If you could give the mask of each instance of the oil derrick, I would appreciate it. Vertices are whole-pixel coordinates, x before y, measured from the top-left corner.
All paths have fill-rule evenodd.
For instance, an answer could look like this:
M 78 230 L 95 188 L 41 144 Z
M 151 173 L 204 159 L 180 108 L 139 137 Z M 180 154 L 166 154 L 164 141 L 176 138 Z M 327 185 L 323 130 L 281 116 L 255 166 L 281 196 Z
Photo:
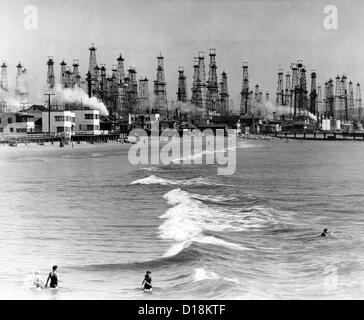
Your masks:
M 316 114 L 318 110 L 317 103 L 318 98 L 317 89 L 317 76 L 316 71 L 313 70 L 311 73 L 311 83 L 310 102 L 310 107 L 309 109 L 310 113 L 315 114 Z
M 92 80 L 91 73 L 89 70 L 86 76 L 87 89 L 87 93 L 90 99 L 92 96 Z
M 117 65 L 113 64 L 115 65 L 112 65 L 112 76 L 109 78 L 107 78 L 107 89 L 106 100 L 112 115 L 116 115 L 116 112 L 118 112 L 118 108 L 119 102 L 118 98 L 119 92 L 119 86 L 117 72 Z
M 335 101 L 334 105 L 335 113 L 335 117 L 339 114 L 341 114 L 341 95 L 342 89 L 341 85 L 342 85 L 340 76 L 338 74 L 337 77 L 335 79 Z
M 198 106 L 206 111 L 206 101 L 207 93 L 206 82 L 205 63 L 205 59 L 204 52 L 199 52 L 198 59 L 198 71 L 197 92 L 197 104 Z
M 286 81 L 285 92 L 285 96 L 284 101 L 285 99 L 285 104 L 286 106 L 291 107 L 291 88 L 292 90 L 291 83 L 291 76 L 289 72 L 286 75 Z
M 72 72 L 69 66 L 67 66 L 65 72 L 65 88 L 71 88 L 72 86 Z
M 347 77 L 344 75 L 343 74 L 341 81 L 341 91 L 340 102 L 340 106 L 341 114 L 340 112 L 341 117 L 339 118 L 346 120 L 344 121 L 348 121 L 349 117 L 348 110 L 348 94 L 347 81 Z
M 136 72 L 135 68 L 130 67 L 128 71 L 128 84 L 127 91 L 128 103 L 129 113 L 138 112 L 138 86 Z
M 356 107 L 358 111 L 358 121 L 362 121 L 364 116 L 363 111 L 362 103 L 361 90 L 360 83 L 358 83 L 356 87 Z
M 209 73 L 209 77 L 207 83 L 207 111 L 213 112 L 218 110 L 219 91 L 217 75 L 216 54 L 216 50 L 214 49 L 210 49 L 209 58 L 210 56 Z
M 47 81 L 48 87 L 49 89 L 53 89 L 55 85 L 55 81 L 54 66 L 54 59 L 51 55 L 49 58 L 48 56 L 48 60 L 47 64 L 48 68 L 47 75 Z
M 63 87 L 65 86 L 66 69 L 67 65 L 67 64 L 64 59 L 63 59 L 61 63 L 60 64 L 61 68 L 60 75 L 60 82 Z
M 80 67 L 79 61 L 78 59 L 74 59 L 73 61 L 72 82 L 72 87 L 80 87 L 81 85 L 81 78 L 79 70 L 79 65 Z
M 96 65 L 93 72 L 94 76 L 90 77 L 92 78 L 92 94 L 94 95 L 98 94 L 98 93 L 101 89 L 101 68 L 97 65 Z
M 298 67 L 299 65 L 300 76 L 300 80 L 299 78 L 300 83 L 299 98 L 299 110 L 301 111 L 309 109 L 307 107 L 308 102 L 307 95 L 307 92 L 308 94 L 307 88 L 306 69 L 302 66 L 301 69 L 299 64 Z
M 225 71 L 223 71 L 221 80 L 220 85 L 220 94 L 219 113 L 222 115 L 227 115 L 229 112 L 229 99 L 228 88 L 227 75 Z
M 322 86 L 319 84 L 317 88 L 317 113 L 319 113 L 319 114 L 323 113 L 323 103 L 322 90 Z
M 334 86 L 334 81 L 331 79 L 327 82 L 326 87 L 326 95 L 325 99 L 326 107 L 326 114 L 328 118 L 332 118 L 332 120 L 335 116 L 335 105 Z
M 255 85 L 254 98 L 256 102 L 260 102 L 260 89 L 258 84 Z
M 89 70 L 87 70 L 91 73 L 91 77 L 94 79 L 97 78 L 96 71 L 97 62 L 96 57 L 96 52 L 97 50 L 93 43 L 89 49 L 90 53 L 89 58 Z
M 329 113 L 329 99 L 328 101 L 329 95 L 329 83 L 327 82 L 325 82 L 324 92 L 323 107 L 323 112 L 326 117 L 328 117 Z
M 8 91 L 8 80 L 7 69 L 7 65 L 5 61 L 4 60 L 1 66 L 1 78 L 0 87 L 1 91 Z
M 179 67 L 178 74 L 179 72 L 178 80 L 177 101 L 185 103 L 187 102 L 187 88 L 186 77 L 184 73 L 184 69 L 183 67 Z
M 112 84 L 111 84 L 113 87 L 118 85 L 117 76 L 117 65 L 113 64 L 115 65 L 112 65 L 112 75 L 110 79 L 110 80 Z
M 101 64 L 100 72 L 101 72 L 100 92 L 100 94 L 103 99 L 106 95 L 107 91 L 107 81 L 106 66 L 105 64 Z
M 149 87 L 149 82 L 147 78 L 145 77 L 144 79 L 140 79 L 139 82 L 139 94 L 140 108 L 140 112 L 145 113 L 149 113 L 150 107 Z
M 194 68 L 193 80 L 192 93 L 191 102 L 196 106 L 198 106 L 198 91 L 199 73 L 199 69 L 198 60 L 196 57 L 194 60 L 194 64 L 193 68 Z
M 296 63 L 292 63 L 291 65 L 292 75 L 292 83 L 291 96 L 291 100 L 293 107 L 294 110 L 293 115 L 295 116 L 297 115 L 299 99 L 299 73 L 298 66 Z
M 352 81 L 350 81 L 349 84 L 347 104 L 348 104 L 348 120 L 356 120 L 355 107 L 354 94 L 354 90 Z
M 243 62 L 243 76 L 242 85 L 241 98 L 240 111 L 240 115 L 246 115 L 251 112 L 250 107 L 250 98 L 249 83 L 248 64 L 247 62 Z
M 123 116 L 128 116 L 128 115 L 130 112 L 130 107 L 129 90 L 130 80 L 128 75 L 126 75 L 123 80 L 123 85 L 120 87 L 119 92 L 119 99 L 120 111 Z
M 277 85 L 276 102 L 277 106 L 281 106 L 285 105 L 284 97 L 284 93 L 283 76 L 283 70 L 281 67 L 278 71 L 278 81 Z
M 20 85 L 22 74 L 23 76 L 23 67 L 20 62 L 19 62 L 17 66 L 15 67 L 17 68 L 16 81 L 15 95 L 16 97 L 20 97 L 21 93 Z
M 124 60 L 121 53 L 117 60 L 117 70 L 116 77 L 118 84 L 122 84 L 124 80 L 125 76 L 124 67 Z
M 166 86 L 164 70 L 164 58 L 161 53 L 160 54 L 157 58 L 157 72 L 156 79 L 154 82 L 154 96 L 155 96 L 153 108 L 157 110 L 157 113 L 166 112 L 167 112 L 167 99 Z

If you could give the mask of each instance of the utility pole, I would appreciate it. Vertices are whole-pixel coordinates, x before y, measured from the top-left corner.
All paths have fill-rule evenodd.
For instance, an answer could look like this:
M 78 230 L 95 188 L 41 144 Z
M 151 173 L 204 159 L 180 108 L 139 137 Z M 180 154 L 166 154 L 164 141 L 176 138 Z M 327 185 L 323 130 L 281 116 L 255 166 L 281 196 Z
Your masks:
M 48 93 L 43 95 L 48 96 L 48 129 L 49 137 L 51 132 L 50 130 L 50 126 L 51 112 L 51 104 L 50 97 L 56 95 L 52 93 Z

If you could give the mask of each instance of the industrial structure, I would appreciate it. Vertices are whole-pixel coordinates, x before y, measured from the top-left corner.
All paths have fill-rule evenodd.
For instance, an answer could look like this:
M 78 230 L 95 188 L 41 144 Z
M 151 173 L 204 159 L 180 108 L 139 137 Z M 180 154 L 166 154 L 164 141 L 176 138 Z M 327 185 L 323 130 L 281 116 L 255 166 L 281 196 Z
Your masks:
M 247 115 L 251 114 L 251 99 L 252 93 L 249 88 L 249 79 L 248 66 L 248 62 L 243 62 L 243 70 L 242 89 L 240 95 L 241 95 L 240 110 L 240 115 Z
M 82 76 L 80 60 L 72 59 L 69 66 L 64 58 L 59 64 L 60 68 L 59 79 L 55 76 L 56 60 L 51 55 L 46 62 L 47 70 L 46 84 L 48 98 L 61 88 L 68 92 L 82 93 L 84 100 L 90 99 L 95 103 L 103 103 L 109 112 L 110 128 L 117 122 L 126 122 L 129 129 L 150 125 L 150 119 L 160 119 L 166 127 L 173 128 L 183 123 L 183 128 L 218 126 L 225 128 L 239 122 L 239 129 L 249 127 L 253 133 L 260 132 L 258 128 L 263 122 L 265 130 L 278 130 L 277 124 L 288 130 L 330 130 L 362 130 L 360 124 L 364 119 L 360 83 L 356 85 L 344 74 L 320 84 L 318 73 L 314 68 L 309 74 L 302 60 L 298 60 L 290 65 L 289 69 L 278 68 L 276 86 L 272 98 L 266 89 L 264 100 L 262 86 L 257 82 L 253 88 L 249 73 L 249 66 L 247 61 L 242 62 L 242 77 L 239 109 L 234 112 L 230 109 L 235 105 L 229 94 L 228 77 L 227 72 L 218 73 L 218 62 L 216 48 L 209 49 L 207 65 L 204 51 L 199 51 L 194 60 L 192 78 L 189 83 L 183 66 L 179 67 L 176 92 L 176 103 L 168 98 L 164 55 L 160 53 L 156 58 L 156 72 L 152 88 L 149 87 L 149 79 L 145 76 L 139 77 L 135 67 L 126 67 L 124 58 L 121 53 L 110 67 L 98 62 L 97 49 L 93 43 L 89 49 L 88 72 Z M 6 109 L 8 97 L 14 98 L 21 107 L 15 111 L 24 110 L 29 102 L 27 71 L 20 62 L 16 67 L 15 89 L 9 90 L 8 79 L 8 65 L 4 60 L 1 66 L 0 89 L 0 112 Z M 88 104 L 76 99 L 73 103 L 57 101 L 53 105 L 48 101 L 48 113 L 67 111 L 79 114 L 91 108 Z M 101 122 L 88 131 L 100 132 Z M 40 123 L 35 123 L 34 128 L 38 128 Z M 193 91 L 189 98 L 188 90 Z

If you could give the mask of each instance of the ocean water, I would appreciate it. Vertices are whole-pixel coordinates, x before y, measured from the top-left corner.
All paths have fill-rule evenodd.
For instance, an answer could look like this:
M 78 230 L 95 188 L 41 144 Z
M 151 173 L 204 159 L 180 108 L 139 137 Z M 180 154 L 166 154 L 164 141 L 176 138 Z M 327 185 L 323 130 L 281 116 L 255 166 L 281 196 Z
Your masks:
M 236 173 L 231 176 L 218 176 L 215 165 L 181 165 L 176 162 L 169 165 L 153 166 L 132 166 L 128 161 L 128 147 L 120 144 L 80 145 L 70 148 L 0 149 L 0 298 L 5 299 L 290 299 L 347 299 L 364 298 L 364 144 L 360 142 L 308 142 L 254 141 L 238 140 Z M 39 290 L 31 288 L 34 271 L 39 270 L 44 281 L 53 264 L 57 264 L 60 283 L 59 289 Z M 147 269 L 152 271 L 154 293 L 146 295 L 141 289 L 141 282 Z M 318 237 L 324 228 L 328 228 L 330 236 L 326 238 Z

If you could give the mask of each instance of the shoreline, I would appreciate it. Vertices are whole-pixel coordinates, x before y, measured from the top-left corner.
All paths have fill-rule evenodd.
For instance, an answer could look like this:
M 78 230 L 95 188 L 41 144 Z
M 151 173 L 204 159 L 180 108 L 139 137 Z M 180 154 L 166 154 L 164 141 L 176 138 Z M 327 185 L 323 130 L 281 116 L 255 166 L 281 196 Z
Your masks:
M 18 152 L 40 152 L 45 151 L 43 152 L 56 151 L 69 151 L 86 150 L 94 148 L 98 148 L 104 146 L 119 146 L 124 148 L 128 148 L 132 145 L 128 143 L 123 143 L 115 141 L 111 141 L 105 142 L 99 142 L 91 143 L 83 141 L 79 143 L 75 142 L 63 145 L 65 146 L 60 148 L 60 141 L 52 143 L 50 142 L 46 142 L 42 145 L 35 142 L 25 143 L 18 143 L 16 147 L 13 147 L 7 144 L 0 144 L 0 158 L 2 154 L 14 154 Z

